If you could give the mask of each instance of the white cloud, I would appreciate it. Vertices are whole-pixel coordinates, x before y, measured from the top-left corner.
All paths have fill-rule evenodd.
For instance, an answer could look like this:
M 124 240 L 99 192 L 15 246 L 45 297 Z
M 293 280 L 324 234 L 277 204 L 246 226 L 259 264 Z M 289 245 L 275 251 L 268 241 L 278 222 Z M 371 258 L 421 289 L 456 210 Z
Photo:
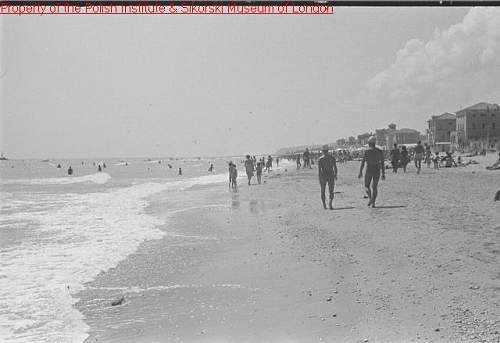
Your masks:
M 466 95 L 471 98 L 477 98 L 484 94 L 492 94 L 500 89 L 500 8 L 484 8 L 478 7 L 470 10 L 465 16 L 463 21 L 444 30 L 436 29 L 432 38 L 428 42 L 418 39 L 410 39 L 396 54 L 395 62 L 366 82 L 366 92 L 381 101 L 390 100 L 412 100 L 417 101 L 434 97 L 452 97 L 456 98 Z

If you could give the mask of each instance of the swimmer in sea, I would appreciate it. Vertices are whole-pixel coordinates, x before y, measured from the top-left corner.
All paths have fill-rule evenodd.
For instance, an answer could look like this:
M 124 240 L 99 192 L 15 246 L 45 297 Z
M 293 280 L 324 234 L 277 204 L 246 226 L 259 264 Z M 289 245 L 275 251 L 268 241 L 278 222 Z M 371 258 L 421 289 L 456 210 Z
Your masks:
M 180 167 L 178 170 L 178 175 L 182 175 L 182 170 Z
M 332 204 L 334 197 L 334 185 L 337 178 L 337 167 L 335 157 L 334 157 L 328 153 L 329 148 L 328 145 L 324 145 L 322 149 L 323 156 L 320 157 L 318 161 L 319 179 L 321 190 L 321 198 L 324 209 L 327 209 L 326 204 L 326 195 L 325 197 L 326 186 L 328 183 L 329 193 L 329 209 L 334 209 Z
M 73 174 L 73 170 L 71 166 L 69 166 L 68 171 L 68 175 L 72 175 Z
M 363 170 L 366 163 L 367 166 L 364 180 L 365 190 L 368 196 L 369 200 L 368 206 L 376 207 L 375 203 L 378 193 L 378 183 L 381 175 L 383 181 L 385 179 L 385 175 L 384 156 L 382 150 L 381 150 L 375 146 L 376 140 L 375 136 L 371 136 L 368 141 L 369 149 L 365 151 L 359 173 L 358 178 L 363 178 Z M 372 190 L 370 189 L 370 185 L 372 186 Z

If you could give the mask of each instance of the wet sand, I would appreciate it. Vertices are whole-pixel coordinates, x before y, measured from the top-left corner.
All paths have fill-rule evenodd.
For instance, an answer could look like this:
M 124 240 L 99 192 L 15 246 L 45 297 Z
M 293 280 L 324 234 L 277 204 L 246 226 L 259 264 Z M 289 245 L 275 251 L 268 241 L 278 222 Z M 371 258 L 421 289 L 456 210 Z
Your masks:
M 441 342 L 500 342 L 500 204 L 492 202 L 494 194 L 500 187 L 500 171 L 484 171 L 485 164 L 435 171 L 425 167 L 419 176 L 411 166 L 407 174 L 387 172 L 387 181 L 381 181 L 378 208 L 367 208 L 361 181 L 356 178 L 359 163 L 351 162 L 340 166 L 333 211 L 322 209 L 316 169 L 284 172 L 265 177 L 266 184 L 248 186 L 241 181 L 238 193 L 229 192 L 226 185 L 195 187 L 178 194 L 162 193 L 151 199 L 150 214 L 166 220 L 164 239 L 143 243 L 137 252 L 86 286 L 76 307 L 83 313 L 90 328 L 88 342 Z M 124 296 L 123 305 L 111 306 L 111 302 Z

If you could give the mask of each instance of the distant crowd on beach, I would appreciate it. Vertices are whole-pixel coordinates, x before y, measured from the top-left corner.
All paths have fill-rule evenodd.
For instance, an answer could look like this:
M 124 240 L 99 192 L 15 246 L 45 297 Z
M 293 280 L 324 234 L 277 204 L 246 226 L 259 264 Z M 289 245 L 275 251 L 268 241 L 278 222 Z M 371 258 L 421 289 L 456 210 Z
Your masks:
M 344 163 L 348 161 L 357 160 L 361 162 L 358 178 L 364 178 L 364 186 L 369 207 L 375 207 L 378 194 L 378 184 L 380 180 L 385 180 L 385 169 L 391 169 L 393 173 L 397 173 L 400 168 L 406 174 L 408 164 L 413 161 L 417 174 L 421 174 L 422 164 L 434 169 L 460 167 L 479 163 L 474 160 L 463 161 L 460 155 L 455 158 L 453 153 L 448 151 L 443 154 L 437 151 L 433 152 L 429 144 L 420 141 L 409 150 L 404 144 L 400 148 L 396 142 L 391 150 L 385 151 L 376 146 L 376 136 L 371 136 L 368 140 L 368 147 L 362 151 L 353 152 L 341 149 L 334 151 L 327 145 L 322 146 L 321 153 L 311 152 L 307 147 L 302 153 L 281 155 L 281 158 L 294 161 L 297 169 L 311 169 L 317 164 L 321 199 L 324 209 L 333 209 L 334 190 L 335 182 L 338 178 L 338 172 L 337 163 Z M 255 173 L 257 177 L 257 184 L 261 184 L 263 171 L 271 172 L 274 160 L 278 166 L 280 157 L 274 158 L 270 155 L 257 160 L 255 156 L 247 155 L 244 164 L 249 186 Z M 238 171 L 236 165 L 231 161 L 229 165 L 229 187 L 236 191 Z M 488 170 L 500 169 L 500 152 L 498 159 L 492 166 L 486 166 Z M 469 157 L 487 154 L 484 150 L 474 155 L 465 155 Z M 328 207 L 326 201 L 326 189 L 328 185 L 329 198 Z M 386 166 L 385 160 L 389 162 Z

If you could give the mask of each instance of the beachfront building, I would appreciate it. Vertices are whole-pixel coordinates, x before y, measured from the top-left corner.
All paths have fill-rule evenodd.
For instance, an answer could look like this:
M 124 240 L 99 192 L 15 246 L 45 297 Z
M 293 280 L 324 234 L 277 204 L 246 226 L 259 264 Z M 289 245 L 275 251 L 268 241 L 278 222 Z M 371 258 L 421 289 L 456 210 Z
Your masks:
M 372 133 L 365 133 L 357 136 L 357 141 L 358 145 L 363 146 L 367 144 L 368 144 L 368 139 L 374 134 Z
M 413 129 L 404 128 L 392 131 L 388 133 L 386 139 L 386 143 L 388 147 L 392 147 L 394 143 L 401 144 L 413 144 L 417 143 L 420 139 L 420 132 Z
M 444 114 L 432 116 L 430 120 L 427 121 L 428 125 L 428 142 L 431 146 L 435 146 L 438 143 L 451 143 L 451 133 L 456 131 L 456 115 L 451 113 L 442 113 Z
M 500 143 L 500 105 L 482 102 L 463 109 L 456 112 L 456 131 L 453 135 L 453 139 L 457 145 L 461 148 L 469 147 L 475 149 L 493 148 Z
M 383 129 L 376 129 L 375 131 L 375 135 L 377 142 L 378 145 L 381 146 L 387 147 L 387 136 L 389 133 L 395 131 L 389 128 L 385 128 Z

